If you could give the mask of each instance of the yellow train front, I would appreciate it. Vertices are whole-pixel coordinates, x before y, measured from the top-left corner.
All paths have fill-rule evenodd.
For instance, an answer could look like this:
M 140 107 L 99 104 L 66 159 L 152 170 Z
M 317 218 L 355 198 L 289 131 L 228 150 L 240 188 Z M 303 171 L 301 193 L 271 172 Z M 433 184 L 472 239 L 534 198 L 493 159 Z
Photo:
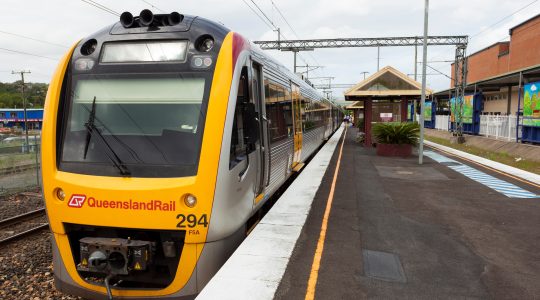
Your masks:
M 312 87 L 252 47 L 244 38 L 216 23 L 198 17 L 186 16 L 176 13 L 156 15 L 145 9 L 138 17 L 125 12 L 118 22 L 77 43 L 62 59 L 49 87 L 43 127 L 42 156 L 43 190 L 53 238 L 53 262 L 56 287 L 63 292 L 90 298 L 191 298 L 199 292 L 246 235 L 247 227 L 261 206 L 337 127 L 341 113 L 316 93 Z

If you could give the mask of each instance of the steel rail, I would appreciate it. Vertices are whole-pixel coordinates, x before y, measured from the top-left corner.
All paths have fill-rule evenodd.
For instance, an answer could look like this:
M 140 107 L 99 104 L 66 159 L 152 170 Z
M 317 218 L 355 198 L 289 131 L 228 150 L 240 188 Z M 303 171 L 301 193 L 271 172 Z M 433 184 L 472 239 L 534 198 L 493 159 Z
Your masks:
M 37 217 L 45 214 L 45 208 L 43 208 L 32 211 L 6 219 L 0 221 L 0 228 L 3 228 L 14 224 L 19 223 L 29 218 Z
M 19 239 L 37 232 L 47 228 L 49 227 L 49 226 L 48 222 L 47 224 L 43 224 L 33 228 L 27 230 L 16 234 L 6 238 L 0 240 L 0 246 L 2 246 Z

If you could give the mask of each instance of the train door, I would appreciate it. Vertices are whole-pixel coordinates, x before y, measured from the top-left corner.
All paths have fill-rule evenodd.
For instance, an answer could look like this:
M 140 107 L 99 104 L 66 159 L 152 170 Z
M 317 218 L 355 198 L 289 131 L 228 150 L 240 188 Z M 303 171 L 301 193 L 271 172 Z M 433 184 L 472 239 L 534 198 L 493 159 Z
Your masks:
M 262 65 L 254 61 L 252 62 L 251 85 L 251 98 L 257 110 L 258 128 L 260 138 L 257 151 L 258 155 L 257 159 L 259 168 L 257 170 L 257 178 L 255 184 L 255 205 L 264 198 L 264 188 L 268 180 L 269 174 L 268 175 L 269 165 L 269 149 L 268 134 L 264 98 L 262 92 L 263 92 Z
M 302 166 L 300 163 L 301 158 L 302 142 L 303 137 L 302 134 L 302 118 L 301 107 L 300 90 L 299 86 L 291 82 L 292 96 L 292 110 L 293 114 L 294 134 L 294 153 L 293 157 L 292 168 L 297 172 Z

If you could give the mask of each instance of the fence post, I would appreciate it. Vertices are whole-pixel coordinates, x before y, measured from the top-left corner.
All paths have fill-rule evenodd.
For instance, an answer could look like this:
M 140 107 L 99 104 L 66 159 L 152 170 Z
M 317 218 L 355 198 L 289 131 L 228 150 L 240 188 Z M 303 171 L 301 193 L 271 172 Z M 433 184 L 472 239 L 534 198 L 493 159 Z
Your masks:
M 486 115 L 486 129 L 485 133 L 486 137 L 489 137 L 489 131 L 490 125 L 489 127 L 490 116 L 488 115 Z
M 507 117 L 508 136 L 508 141 L 512 140 L 511 139 L 511 117 L 513 116 L 509 115 Z
M 501 125 L 499 120 L 500 120 L 497 116 L 493 117 L 495 118 L 495 129 L 496 131 L 495 136 L 497 140 L 499 136 L 499 132 L 500 126 Z

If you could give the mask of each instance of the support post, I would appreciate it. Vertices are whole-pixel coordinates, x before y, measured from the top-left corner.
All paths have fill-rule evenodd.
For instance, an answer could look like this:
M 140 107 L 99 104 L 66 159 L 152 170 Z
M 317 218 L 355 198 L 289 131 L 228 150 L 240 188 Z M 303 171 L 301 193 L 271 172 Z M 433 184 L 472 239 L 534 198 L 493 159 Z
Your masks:
M 509 116 L 511 113 L 511 106 L 512 86 L 510 85 L 508 86 L 507 103 L 507 115 Z
M 294 65 L 293 70 L 296 75 L 297 69 L 297 52 L 299 51 L 294 51 L 293 49 L 294 59 L 294 63 L 293 61 Z
M 520 72 L 519 75 L 518 94 L 518 109 L 516 113 L 516 144 L 519 140 L 519 125 L 520 119 L 521 101 L 521 97 L 522 79 L 523 79 L 522 72 Z
M 377 71 L 381 70 L 380 69 L 380 46 L 378 46 L 377 49 Z
M 372 115 L 373 111 L 372 106 L 372 99 L 368 99 L 364 100 L 364 120 L 365 140 L 365 146 L 370 147 L 371 147 L 372 143 L 371 127 L 372 119 Z
M 414 80 L 417 81 L 417 67 L 418 63 L 417 58 L 417 39 L 415 39 L 415 51 L 414 68 Z
M 420 105 L 420 114 L 419 118 L 420 122 L 420 132 L 419 155 L 419 165 L 423 164 L 423 154 L 424 132 L 424 111 L 425 107 L 424 106 L 425 102 L 426 90 L 426 73 L 427 51 L 427 45 L 428 23 L 429 0 L 425 0 L 424 28 L 423 45 L 422 75 L 422 85 Z

